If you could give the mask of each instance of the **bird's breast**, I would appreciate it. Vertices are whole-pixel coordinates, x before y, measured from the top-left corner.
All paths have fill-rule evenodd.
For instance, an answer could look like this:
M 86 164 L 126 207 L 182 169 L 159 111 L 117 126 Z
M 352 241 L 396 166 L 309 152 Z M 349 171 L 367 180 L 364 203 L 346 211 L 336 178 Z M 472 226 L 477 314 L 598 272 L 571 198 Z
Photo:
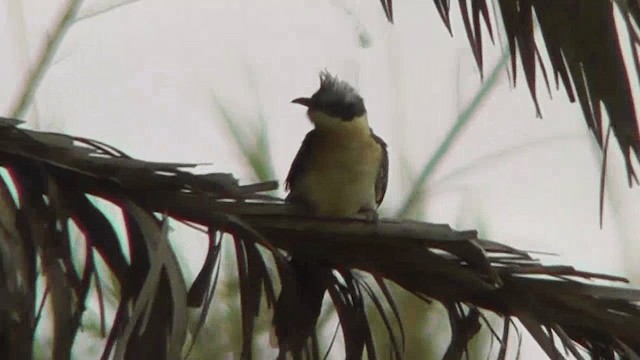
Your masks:
M 379 146 L 368 133 L 367 136 L 343 138 L 339 136 L 321 136 L 314 146 L 307 170 L 302 179 L 300 192 L 313 207 L 317 215 L 324 216 L 348 216 L 356 214 L 363 207 L 376 209 L 375 192 L 375 185 L 379 169 L 382 151 Z

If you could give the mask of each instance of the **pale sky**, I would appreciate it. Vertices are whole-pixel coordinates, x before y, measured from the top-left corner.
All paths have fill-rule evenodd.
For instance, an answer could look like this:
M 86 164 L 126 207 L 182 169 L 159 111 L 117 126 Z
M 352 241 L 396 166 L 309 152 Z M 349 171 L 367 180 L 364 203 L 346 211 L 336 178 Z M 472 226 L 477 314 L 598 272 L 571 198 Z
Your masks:
M 453 39 L 449 36 L 431 1 L 417 0 L 395 1 L 395 26 L 387 23 L 378 1 L 366 0 L 190 1 L 142 0 L 76 23 L 70 29 L 43 80 L 28 118 L 32 126 L 101 140 L 144 160 L 211 162 L 217 171 L 234 173 L 245 184 L 253 180 L 235 145 L 227 141 L 228 132 L 213 99 L 214 94 L 251 138 L 261 115 L 266 122 L 277 179 L 282 181 L 304 135 L 312 128 L 302 108 L 289 103 L 292 98 L 311 95 L 318 85 L 318 72 L 325 68 L 355 85 L 364 97 L 372 128 L 387 141 L 392 161 L 389 188 L 382 212 L 391 216 L 459 112 L 480 87 L 479 78 L 456 5 L 452 4 Z M 431 180 L 426 202 L 429 206 L 422 221 L 448 223 L 458 229 L 480 228 L 482 236 L 523 249 L 552 252 L 560 255 L 544 260 L 586 270 L 628 276 L 638 284 L 638 246 L 640 189 L 628 189 L 617 144 L 612 141 L 603 230 L 598 226 L 598 198 L 600 162 L 593 138 L 587 131 L 579 106 L 568 102 L 563 89 L 554 93 L 551 101 L 540 81 L 538 93 L 544 117 L 538 119 L 521 71 L 517 89 L 510 89 L 505 70 L 498 84 Z M 8 115 L 22 81 L 65 2 L 58 0 L 0 0 L 0 113 Z M 500 47 L 491 45 L 485 35 L 485 74 L 499 59 Z M 105 0 L 85 2 L 79 16 L 90 14 L 118 2 Z M 203 253 L 185 249 L 191 269 L 200 267 Z M 529 343 L 521 357 L 525 359 L 539 358 L 537 346 Z M 359 46 L 364 38 L 367 48 Z

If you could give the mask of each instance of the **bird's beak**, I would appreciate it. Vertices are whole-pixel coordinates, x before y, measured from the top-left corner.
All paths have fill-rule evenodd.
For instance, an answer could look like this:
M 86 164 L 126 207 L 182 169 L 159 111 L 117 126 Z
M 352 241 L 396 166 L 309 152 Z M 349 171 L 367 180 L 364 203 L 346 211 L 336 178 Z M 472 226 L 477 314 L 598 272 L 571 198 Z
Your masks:
M 312 103 L 312 99 L 310 98 L 300 97 L 302 98 L 297 98 L 291 101 L 293 103 L 299 104 L 304 106 L 307 107 L 311 107 Z

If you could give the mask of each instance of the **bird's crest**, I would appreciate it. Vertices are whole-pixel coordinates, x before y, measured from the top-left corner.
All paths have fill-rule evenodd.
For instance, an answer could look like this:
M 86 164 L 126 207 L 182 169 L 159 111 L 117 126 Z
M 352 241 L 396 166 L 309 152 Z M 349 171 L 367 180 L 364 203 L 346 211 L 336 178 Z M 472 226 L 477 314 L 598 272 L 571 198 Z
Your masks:
M 355 89 L 348 83 L 330 74 L 327 70 L 320 72 L 320 88 L 315 92 L 311 98 L 313 104 L 316 109 L 324 112 L 332 116 L 338 117 L 347 121 L 362 115 L 367 111 L 364 105 L 363 99 Z

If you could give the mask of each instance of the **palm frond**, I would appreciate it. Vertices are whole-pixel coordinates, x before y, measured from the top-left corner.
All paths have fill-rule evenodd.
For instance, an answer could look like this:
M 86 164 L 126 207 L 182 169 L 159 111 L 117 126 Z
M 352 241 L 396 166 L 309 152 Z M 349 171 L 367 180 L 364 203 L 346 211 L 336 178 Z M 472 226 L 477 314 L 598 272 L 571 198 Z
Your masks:
M 629 358 L 640 355 L 640 289 L 602 284 L 597 280 L 626 281 L 618 277 L 576 270 L 569 266 L 545 266 L 526 252 L 477 237 L 476 231 L 456 231 L 445 225 L 383 219 L 377 225 L 358 218 L 334 220 L 304 217 L 294 208 L 259 192 L 275 189 L 274 182 L 241 187 L 230 174 L 195 175 L 183 170 L 191 164 L 152 163 L 136 160 L 95 141 L 57 134 L 36 132 L 18 128 L 16 120 L 0 119 L 0 165 L 9 173 L 0 182 L 0 342 L 9 345 L 8 359 L 18 359 L 30 354 L 36 318 L 36 285 L 38 260 L 49 292 L 54 333 L 53 358 L 69 356 L 88 300 L 90 283 L 95 274 L 94 253 L 102 257 L 121 287 L 120 301 L 103 352 L 103 358 L 178 358 L 185 353 L 187 306 L 208 306 L 214 296 L 222 233 L 230 234 L 236 250 L 244 343 L 238 351 L 244 358 L 251 358 L 254 327 L 263 297 L 270 307 L 277 293 L 267 266 L 268 256 L 274 259 L 281 283 L 292 271 L 282 252 L 297 253 L 332 268 L 328 291 L 340 319 L 347 358 L 360 358 L 365 352 L 370 359 L 378 356 L 365 301 L 376 293 L 358 274 L 358 270 L 373 274 L 393 313 L 386 315 L 379 297 L 372 301 L 388 330 L 394 356 L 402 356 L 403 327 L 398 334 L 391 318 L 400 316 L 383 281 L 391 281 L 424 300 L 435 299 L 446 306 L 453 335 L 446 358 L 460 358 L 480 326 L 481 308 L 506 317 L 499 355 L 504 357 L 511 319 L 518 319 L 551 358 L 562 358 L 561 346 L 576 354 L 587 353 L 595 359 L 611 359 L 615 354 Z M 189 290 L 169 241 L 168 217 L 207 227 L 209 234 L 209 254 Z M 115 236 L 114 225 L 86 196 L 95 196 L 113 203 L 122 210 L 130 255 L 127 261 Z M 68 226 L 76 223 L 87 245 L 81 272 L 73 265 Z M 318 342 L 312 342 L 306 357 L 319 358 Z M 290 321 L 300 314 L 289 312 Z
M 494 0 L 499 10 L 500 17 L 493 26 L 504 28 L 511 58 L 511 68 L 512 82 L 516 84 L 516 68 L 518 55 L 534 103 L 537 115 L 542 116 L 537 96 L 537 69 L 541 71 L 546 88 L 550 89 L 547 73 L 540 51 L 541 46 L 546 48 L 557 88 L 562 84 L 570 101 L 580 103 L 586 124 L 603 150 L 606 125 L 603 125 L 601 105 L 603 105 L 625 161 L 629 184 L 638 183 L 631 157 L 640 161 L 640 138 L 637 113 L 633 100 L 631 76 L 640 78 L 640 59 L 638 47 L 640 43 L 640 4 L 636 1 L 588 0 L 555 1 L 539 0 Z M 491 4 L 488 0 L 472 0 L 470 9 L 467 0 L 460 0 L 459 5 L 464 27 L 475 59 L 482 77 L 483 69 L 483 45 L 482 32 L 483 22 L 493 42 L 493 31 L 488 9 Z M 623 56 L 623 48 L 614 17 L 617 10 L 621 11 L 623 26 L 627 32 L 633 63 L 632 74 L 628 73 Z M 452 33 L 449 0 L 434 0 L 436 8 L 448 31 Z M 389 21 L 393 22 L 391 2 L 382 1 L 382 7 Z M 537 42 L 534 35 L 534 24 L 535 20 L 539 26 L 543 41 Z

